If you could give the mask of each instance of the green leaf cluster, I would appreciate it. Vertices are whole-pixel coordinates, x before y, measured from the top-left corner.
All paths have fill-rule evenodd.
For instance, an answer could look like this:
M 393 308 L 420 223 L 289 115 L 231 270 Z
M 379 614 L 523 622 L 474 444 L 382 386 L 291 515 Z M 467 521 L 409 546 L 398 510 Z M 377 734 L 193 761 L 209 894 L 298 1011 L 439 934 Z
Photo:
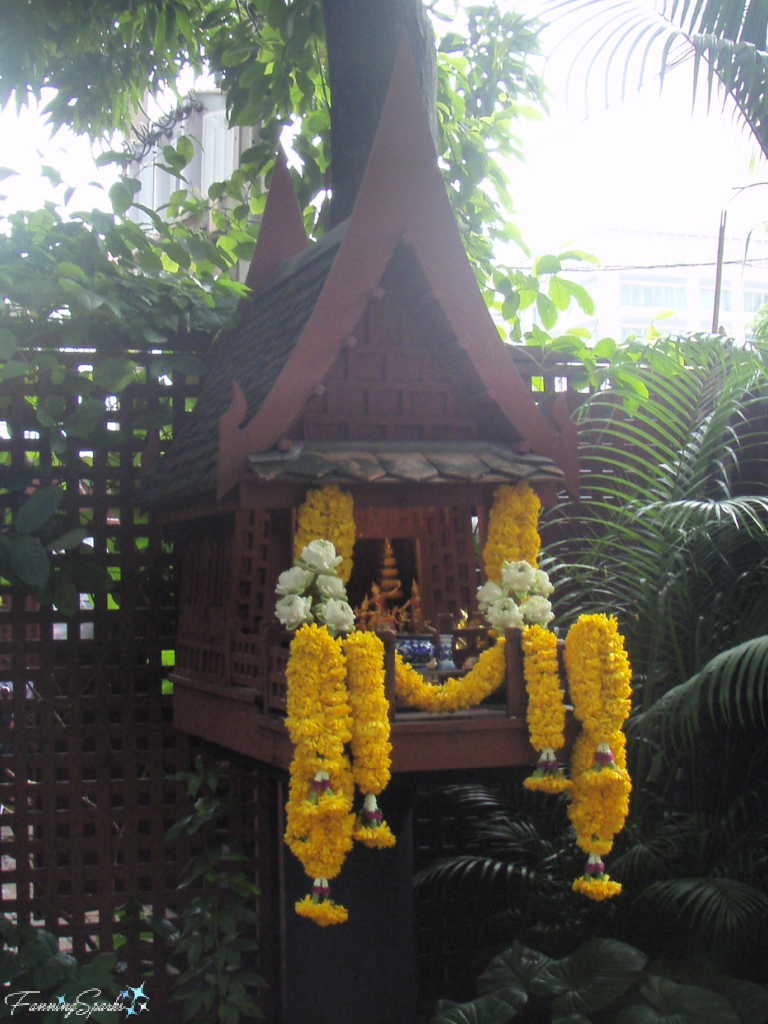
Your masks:
M 442 1004 L 429 1024 L 506 1024 L 516 1019 L 531 1024 L 706 1024 L 752 1024 L 768 1014 L 768 997 L 763 989 L 713 975 L 701 967 L 684 984 L 667 976 L 663 964 L 648 966 L 646 955 L 633 946 L 615 940 L 597 938 L 583 944 L 562 959 L 554 959 L 516 942 L 511 948 L 497 955 L 479 977 L 479 997 L 463 1004 Z
M 94 989 L 100 992 L 97 1003 L 113 1003 L 117 1000 L 122 987 L 116 973 L 117 959 L 116 954 L 98 954 L 86 965 L 78 964 L 74 957 L 59 950 L 58 939 L 43 928 L 19 925 L 7 915 L 0 918 L 0 980 L 6 993 L 30 992 L 35 994 L 26 998 L 28 1002 L 55 1004 L 62 995 L 67 1003 L 75 1003 L 80 994 Z M 117 1024 L 121 1017 L 120 1011 L 94 1010 L 89 1019 L 104 1024 Z M 23 1017 L 27 1011 L 23 1008 L 16 1009 L 4 1001 L 0 1006 L 0 1019 Z M 56 1022 L 62 1020 L 62 1013 L 59 1009 L 33 1015 L 42 1022 Z
M 194 802 L 190 813 L 177 821 L 168 831 L 167 842 L 173 843 L 181 836 L 205 836 L 205 841 L 191 859 L 179 887 L 187 891 L 177 928 L 167 937 L 178 972 L 171 997 L 182 1005 L 184 1022 L 204 1020 L 232 1024 L 262 1016 L 256 1000 L 258 988 L 266 984 L 254 969 L 258 920 L 254 903 L 260 891 L 251 878 L 250 859 L 231 849 L 231 837 L 216 831 L 227 822 L 228 806 L 222 791 L 226 785 L 226 775 L 217 766 L 207 766 L 199 756 L 192 771 L 173 776 L 186 784 L 189 795 Z
M 546 0 L 537 8 L 543 17 L 554 20 L 574 41 L 574 65 L 583 70 L 586 84 L 596 80 L 603 83 L 601 102 L 607 106 L 618 93 L 623 101 L 628 91 L 640 88 L 647 79 L 659 77 L 662 88 L 666 72 L 691 57 L 694 97 L 697 83 L 703 78 L 708 105 L 720 94 L 732 98 L 741 117 L 766 155 L 768 155 L 768 110 L 765 99 L 768 76 L 768 50 L 766 46 L 768 10 L 762 0 L 708 0 L 695 3 L 679 0 L 656 4 L 633 0 L 619 9 L 609 0 Z

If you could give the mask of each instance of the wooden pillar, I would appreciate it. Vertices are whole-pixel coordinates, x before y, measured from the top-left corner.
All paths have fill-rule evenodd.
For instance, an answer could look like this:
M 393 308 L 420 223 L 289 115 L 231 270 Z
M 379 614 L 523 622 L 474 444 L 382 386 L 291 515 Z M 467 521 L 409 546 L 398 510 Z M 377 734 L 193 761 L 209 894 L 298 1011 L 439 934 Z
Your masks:
M 308 894 L 311 884 L 298 860 L 283 846 L 286 936 L 285 1005 L 283 1024 L 413 1024 L 416 1011 L 415 954 L 413 891 L 412 783 L 394 778 L 378 802 L 397 839 L 397 846 L 387 850 L 371 850 L 356 843 L 340 875 L 331 882 L 332 897 L 349 910 L 348 922 L 323 928 L 293 912 L 293 903 Z

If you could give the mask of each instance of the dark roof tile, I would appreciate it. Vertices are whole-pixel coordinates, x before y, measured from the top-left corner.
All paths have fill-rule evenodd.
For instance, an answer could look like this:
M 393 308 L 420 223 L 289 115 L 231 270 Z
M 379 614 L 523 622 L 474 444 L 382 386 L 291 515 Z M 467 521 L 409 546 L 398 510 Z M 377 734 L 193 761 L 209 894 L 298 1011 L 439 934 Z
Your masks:
M 242 312 L 239 322 L 216 342 L 214 363 L 206 378 L 196 405 L 164 456 L 150 468 L 146 475 L 143 496 L 145 505 L 152 506 L 203 496 L 215 490 L 218 449 L 218 423 L 232 402 L 232 380 L 237 381 L 246 400 L 248 420 L 257 412 L 287 361 L 315 306 L 337 253 L 346 225 L 342 224 L 325 236 L 322 241 L 278 265 L 265 286 L 256 296 L 252 304 Z

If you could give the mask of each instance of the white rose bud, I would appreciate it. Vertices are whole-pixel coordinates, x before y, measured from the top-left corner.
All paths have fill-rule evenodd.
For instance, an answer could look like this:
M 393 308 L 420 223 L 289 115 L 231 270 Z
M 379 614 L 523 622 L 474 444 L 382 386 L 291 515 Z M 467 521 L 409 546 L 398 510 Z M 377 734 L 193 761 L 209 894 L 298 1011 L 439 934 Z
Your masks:
M 312 621 L 311 598 L 299 596 L 298 594 L 290 594 L 280 599 L 276 604 L 275 612 L 277 617 L 286 629 L 292 631 L 297 629 L 301 625 Z
M 489 606 L 486 616 L 492 627 L 498 630 L 503 630 L 509 628 L 523 628 L 523 619 L 520 609 L 512 597 L 504 597 Z
M 323 598 L 327 599 L 331 598 L 345 601 L 347 596 L 345 587 L 341 580 L 336 575 L 320 574 L 317 579 L 317 588 Z
M 354 612 L 348 603 L 339 599 L 330 598 L 316 609 L 317 618 L 326 625 L 330 633 L 334 634 L 341 633 L 348 633 L 354 631 Z
M 539 595 L 531 595 L 520 606 L 520 610 L 526 622 L 542 626 L 546 626 L 554 617 L 551 607 L 551 603 L 544 597 Z
M 300 558 L 301 563 L 313 573 L 334 573 L 337 567 L 343 560 L 341 556 L 337 556 L 335 547 L 332 542 L 324 540 L 314 540 L 303 549 Z
M 503 592 L 500 586 L 494 582 L 488 581 L 477 590 L 477 599 L 480 609 L 484 611 L 487 607 L 504 596 Z
M 504 562 L 502 566 L 502 574 L 501 572 L 502 583 L 511 591 L 518 594 L 523 594 L 528 593 L 534 581 L 535 575 L 535 571 L 528 561 L 518 561 L 516 562 Z
M 295 566 L 280 574 L 275 590 L 278 595 L 300 594 L 304 592 L 312 581 L 313 574 L 307 570 L 299 566 Z
M 548 574 L 542 570 L 536 570 L 534 574 L 534 580 L 530 590 L 531 595 L 539 595 L 546 597 L 553 593 L 554 587 L 550 581 Z

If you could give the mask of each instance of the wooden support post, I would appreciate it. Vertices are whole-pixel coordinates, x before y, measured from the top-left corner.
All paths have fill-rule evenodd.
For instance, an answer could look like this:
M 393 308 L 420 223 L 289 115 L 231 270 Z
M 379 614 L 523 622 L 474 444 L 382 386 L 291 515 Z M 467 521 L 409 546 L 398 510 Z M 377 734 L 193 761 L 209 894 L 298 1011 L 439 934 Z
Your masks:
M 505 630 L 506 691 L 507 703 L 507 714 L 511 717 L 525 718 L 527 705 L 527 696 L 525 686 L 523 663 L 523 654 L 521 644 L 522 630 L 515 628 Z
M 412 782 L 393 779 L 379 800 L 385 818 L 398 839 L 395 847 L 384 850 L 371 850 L 356 843 L 339 876 L 331 881 L 332 898 L 349 909 L 349 920 L 344 924 L 322 928 L 295 913 L 294 902 L 304 897 L 312 885 L 296 858 L 283 846 L 285 868 L 284 899 L 286 918 L 286 1002 L 282 1024 L 413 1024 L 416 1014 L 415 949 L 413 894 Z
M 378 634 L 384 646 L 384 665 L 385 679 L 384 683 L 385 695 L 389 705 L 389 711 L 388 716 L 391 723 L 396 719 L 396 696 L 395 673 L 395 634 L 390 630 L 382 630 Z

